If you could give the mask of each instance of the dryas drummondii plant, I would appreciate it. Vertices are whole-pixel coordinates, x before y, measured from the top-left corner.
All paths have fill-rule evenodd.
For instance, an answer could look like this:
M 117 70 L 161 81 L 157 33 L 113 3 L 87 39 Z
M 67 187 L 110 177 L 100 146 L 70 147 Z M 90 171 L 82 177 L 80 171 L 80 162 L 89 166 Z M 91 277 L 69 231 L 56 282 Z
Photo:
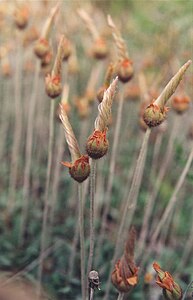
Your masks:
M 122 116 L 124 101 L 125 88 L 125 84 L 121 87 L 120 94 L 118 98 L 118 106 L 115 124 L 112 149 L 110 160 L 109 170 L 109 174 L 107 184 L 106 192 L 104 196 L 105 201 L 104 212 L 102 218 L 102 224 L 98 241 L 98 248 L 99 250 L 103 242 L 105 234 L 105 230 L 107 215 L 110 207 L 111 199 L 111 195 L 113 184 L 115 167 L 116 165 L 116 160 L 119 142 L 120 133 L 121 127 Z M 120 62 L 125 59 L 128 59 L 128 54 L 126 44 L 122 37 L 120 32 L 119 31 L 116 27 L 110 16 L 108 16 L 108 23 L 112 31 L 112 33 L 117 49 Z M 130 77 L 124 80 L 124 81 L 120 79 L 119 73 L 119 69 L 115 71 L 117 71 L 119 80 L 120 80 L 125 83 L 129 81 L 132 77 L 133 76 L 128 76 Z M 99 254 L 100 249 L 97 253 Z M 116 68 L 117 66 L 113 67 Z
M 129 56 L 125 42 L 121 35 L 121 34 L 115 25 L 110 15 L 108 15 L 108 24 L 111 28 L 115 43 L 117 48 L 118 56 L 118 60 L 119 60 L 116 67 L 118 76 L 120 81 L 124 83 L 128 82 L 133 76 L 134 71 L 133 68 L 133 63 L 129 57 Z
M 66 162 L 62 162 L 63 165 L 69 168 L 69 172 L 72 178 L 80 184 L 78 185 L 79 191 L 79 227 L 80 235 L 81 269 L 81 281 L 82 295 L 82 299 L 84 300 L 86 299 L 85 288 L 85 258 L 84 243 L 85 245 L 84 238 L 84 216 L 82 198 L 82 187 L 81 183 L 89 177 L 90 171 L 89 159 L 87 155 L 81 155 L 78 143 L 66 113 L 62 105 L 61 106 L 61 111 L 60 115 L 59 115 L 63 125 L 66 139 L 71 156 L 72 163 Z
M 115 267 L 111 275 L 111 280 L 113 284 L 119 292 L 118 300 L 124 299 L 123 298 L 125 293 L 127 293 L 131 291 L 134 286 L 138 283 L 138 272 L 139 268 L 135 265 L 134 258 L 134 252 L 136 236 L 136 232 L 133 226 L 129 231 L 129 235 L 125 246 L 124 253 L 120 259 L 119 259 L 115 265 Z
M 87 12 L 83 9 L 79 9 L 78 12 L 79 15 L 85 23 L 92 36 L 93 40 L 93 44 L 92 46 L 91 53 L 95 59 L 102 59 L 106 58 L 108 54 L 108 50 L 106 40 L 100 36 L 100 35 L 93 21 Z
M 49 206 L 49 193 L 51 174 L 51 168 L 53 156 L 53 151 L 54 129 L 54 113 L 55 103 L 53 99 L 51 99 L 50 106 L 49 127 L 49 131 L 48 154 L 47 167 L 46 178 L 46 182 L 44 200 L 43 220 L 42 225 L 41 240 L 40 257 L 44 250 L 45 250 L 48 230 L 47 229 L 48 214 Z M 57 51 L 57 53 L 53 69 L 50 76 L 49 73 L 45 79 L 46 91 L 51 98 L 55 98 L 60 95 L 62 90 L 61 83 L 61 73 L 63 53 L 63 44 L 64 36 L 61 36 Z M 42 262 L 41 260 L 39 267 L 38 274 L 39 280 L 41 283 L 42 275 Z
M 104 96 L 102 102 L 98 105 L 98 109 L 99 113 L 95 121 L 95 129 L 92 135 L 88 139 L 86 145 L 86 150 L 88 154 L 92 159 L 91 177 L 90 182 L 90 247 L 89 254 L 88 267 L 87 271 L 90 272 L 92 268 L 94 251 L 94 242 L 95 238 L 94 231 L 95 201 L 95 189 L 96 163 L 96 159 L 103 157 L 107 153 L 109 144 L 106 135 L 107 130 L 112 114 L 111 109 L 118 81 L 118 77 L 116 77 L 111 84 L 108 89 L 104 92 Z
M 151 130 L 150 127 L 155 126 L 161 124 L 165 118 L 165 114 L 163 118 L 163 113 L 166 109 L 165 104 L 169 98 L 174 93 L 184 74 L 187 69 L 191 63 L 189 60 L 177 73 L 170 81 L 156 101 L 155 101 L 147 107 L 144 113 L 144 120 L 149 128 L 147 128 L 139 155 L 135 169 L 131 186 L 125 206 L 124 211 L 119 228 L 117 236 L 116 244 L 113 258 L 112 263 L 112 269 L 115 262 L 118 252 L 118 250 L 121 244 L 121 238 L 125 225 L 127 217 L 128 210 L 130 205 L 134 205 L 133 206 L 131 213 L 127 222 L 131 222 L 136 207 L 137 201 L 137 197 L 141 183 L 142 178 L 142 174 L 141 170 L 143 169 L 145 161 L 147 150 L 148 142 Z M 108 299 L 108 297 L 110 286 L 110 276 L 107 285 L 105 299 Z M 161 111 L 161 117 L 159 116 Z M 145 121 L 148 119 L 148 122 Z
M 160 96 L 149 105 L 147 107 L 144 112 L 144 113 L 143 117 L 146 124 L 150 127 L 154 127 L 159 125 L 165 120 L 168 109 L 165 105 L 169 99 L 174 93 L 180 82 L 181 81 L 184 74 L 191 63 L 191 59 L 185 63 L 173 77 L 169 82 L 160 95 Z

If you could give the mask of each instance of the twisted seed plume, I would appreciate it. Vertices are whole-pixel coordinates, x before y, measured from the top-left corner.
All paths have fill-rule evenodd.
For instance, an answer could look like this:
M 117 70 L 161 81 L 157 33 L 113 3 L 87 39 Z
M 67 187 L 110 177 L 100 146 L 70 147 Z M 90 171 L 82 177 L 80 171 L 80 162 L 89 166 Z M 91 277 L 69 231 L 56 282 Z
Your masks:
M 112 30 L 112 34 L 115 41 L 115 43 L 117 47 L 118 52 L 118 56 L 121 60 L 124 59 L 128 59 L 129 57 L 129 56 L 124 39 L 122 37 L 120 32 L 117 28 L 112 19 L 110 15 L 109 14 L 107 18 L 108 24 Z
M 85 23 L 85 24 L 87 28 L 90 32 L 94 40 L 97 40 L 99 38 L 99 34 L 93 21 L 86 11 L 83 9 L 79 9 L 78 12 L 79 15 Z
M 55 7 L 51 10 L 50 15 L 48 17 L 48 19 L 47 19 L 42 31 L 41 36 L 41 38 L 43 38 L 47 40 L 48 40 L 49 35 L 54 19 L 59 10 L 59 2 L 58 2 Z
M 179 84 L 182 79 L 183 76 L 187 69 L 190 65 L 192 61 L 190 60 L 186 62 L 173 77 L 169 82 L 160 95 L 155 101 L 154 103 L 161 107 L 161 108 L 165 108 L 164 107 L 166 103 L 175 91 Z
M 61 76 L 61 69 L 63 57 L 64 49 L 63 50 L 64 39 L 64 35 L 62 35 L 60 39 L 59 45 L 58 48 L 56 57 L 54 65 L 52 72 L 52 76 Z
M 98 105 L 98 109 L 99 113 L 98 116 L 95 121 L 95 130 L 104 131 L 108 125 L 111 117 L 111 109 L 114 96 L 118 80 L 118 77 L 116 77 L 113 81 L 109 87 L 104 93 L 104 94 L 102 102 Z
M 65 133 L 66 140 L 68 145 L 71 156 L 72 162 L 76 161 L 81 156 L 77 140 L 74 134 L 73 130 L 69 121 L 66 113 L 61 104 L 60 106 L 61 112 L 59 116 L 63 125 Z

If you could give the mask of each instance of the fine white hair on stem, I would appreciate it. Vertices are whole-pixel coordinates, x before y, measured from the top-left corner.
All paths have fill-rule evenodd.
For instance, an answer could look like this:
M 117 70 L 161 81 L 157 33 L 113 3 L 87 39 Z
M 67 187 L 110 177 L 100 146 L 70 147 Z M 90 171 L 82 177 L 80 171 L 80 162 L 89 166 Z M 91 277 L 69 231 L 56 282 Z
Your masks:
M 54 20 L 59 10 L 60 3 L 58 2 L 53 8 L 50 13 L 42 30 L 41 37 L 42 38 L 48 39 L 49 34 Z
M 66 140 L 68 145 L 69 150 L 71 155 L 72 161 L 73 162 L 79 158 L 81 156 L 77 140 L 74 134 L 73 130 L 69 121 L 66 113 L 61 104 L 60 107 L 60 114 L 59 116 L 64 128 Z
M 156 99 L 154 103 L 164 108 L 164 107 L 166 103 L 172 95 L 173 95 L 177 88 L 185 73 L 188 68 L 192 62 L 191 60 L 188 60 L 178 71 L 172 78 L 166 86 L 158 98 Z
M 98 106 L 98 110 L 99 112 L 98 116 L 95 121 L 95 130 L 104 131 L 109 124 L 109 122 L 111 118 L 111 109 L 113 100 L 115 93 L 118 80 L 118 77 L 116 77 L 113 81 L 109 87 L 104 93 L 103 99 L 101 103 Z
M 120 31 L 117 28 L 112 19 L 110 15 L 108 15 L 107 19 L 109 27 L 112 29 L 112 33 L 113 37 L 114 38 L 118 53 L 118 57 L 121 59 L 128 59 L 129 55 L 127 49 L 126 44 L 124 40 L 121 35 Z
M 85 22 L 87 28 L 90 32 L 94 40 L 97 40 L 99 38 L 99 34 L 93 21 L 87 12 L 83 9 L 80 9 L 77 11 L 82 20 Z

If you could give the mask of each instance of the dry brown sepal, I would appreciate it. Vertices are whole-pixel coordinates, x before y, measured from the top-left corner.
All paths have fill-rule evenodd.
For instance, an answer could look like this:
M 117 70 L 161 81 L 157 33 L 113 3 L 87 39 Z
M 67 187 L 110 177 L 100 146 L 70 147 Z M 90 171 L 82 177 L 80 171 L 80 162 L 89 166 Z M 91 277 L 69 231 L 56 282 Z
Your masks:
M 91 49 L 91 53 L 94 58 L 99 59 L 103 59 L 107 57 L 109 51 L 108 50 L 106 39 L 101 36 L 98 31 L 92 19 L 87 12 L 83 9 L 79 9 L 78 12 L 79 15 L 85 23 L 85 24 L 87 28 L 90 32 L 92 36 L 93 40 L 93 43 Z
M 159 125 L 165 120 L 168 109 L 165 105 L 169 99 L 175 91 L 179 84 L 182 79 L 183 76 L 187 69 L 190 65 L 191 64 L 191 60 L 189 60 L 189 61 L 185 63 L 173 77 L 169 82 L 160 95 L 160 96 L 149 105 L 147 107 L 144 112 L 143 118 L 146 124 L 150 127 L 154 127 Z
M 49 97 L 54 98 L 58 97 L 61 93 L 62 92 L 61 75 L 62 64 L 63 56 L 63 46 L 64 36 L 62 36 L 60 40 L 59 44 L 55 61 L 53 69 L 51 73 L 46 76 L 45 81 L 46 91 Z
M 114 64 L 112 63 L 110 63 L 107 69 L 107 71 L 105 75 L 104 83 L 99 89 L 97 93 L 97 100 L 100 102 L 102 102 L 105 90 L 108 88 L 112 79 L 112 77 L 114 73 Z
M 120 81 L 124 83 L 128 82 L 132 78 L 134 73 L 133 64 L 132 60 L 129 57 L 129 55 L 127 49 L 126 44 L 124 40 L 121 35 L 120 31 L 117 28 L 112 19 L 110 15 L 108 15 L 108 24 L 110 27 L 111 28 L 113 37 L 117 48 L 118 56 L 118 60 L 119 60 L 116 67 L 118 76 Z
M 122 257 L 118 261 L 116 264 L 111 276 L 111 280 L 113 284 L 119 292 L 124 293 L 130 292 L 132 288 L 137 285 L 138 281 L 138 273 L 139 267 L 136 266 L 134 260 L 134 251 L 135 245 L 136 233 L 134 228 L 132 228 L 129 233 L 129 236 L 125 246 L 124 253 Z
M 71 156 L 72 163 L 66 162 L 61 162 L 64 166 L 68 167 L 71 177 L 76 181 L 80 183 L 87 179 L 90 173 L 90 168 L 88 155 L 81 155 L 78 143 L 73 131 L 73 130 L 69 121 L 66 113 L 61 104 L 60 109 L 61 107 L 61 112 L 59 116 L 63 125 L 66 139 Z
M 94 159 L 98 159 L 102 157 L 107 153 L 109 144 L 107 139 L 106 136 L 107 129 L 111 121 L 111 115 L 112 117 L 111 109 L 113 100 L 115 93 L 118 80 L 118 77 L 115 78 L 107 90 L 105 91 L 104 96 L 102 101 L 98 106 L 98 112 L 99 110 L 98 116 L 95 121 L 95 129 L 94 131 L 89 137 L 86 144 L 86 150 L 89 156 Z
M 36 43 L 34 47 L 34 51 L 38 58 L 42 59 L 50 50 L 49 40 L 49 36 L 53 25 L 54 20 L 58 12 L 59 8 L 59 2 L 51 11 L 49 16 L 48 17 L 44 26 L 40 37 Z
M 25 5 L 21 5 L 23 6 L 18 6 L 15 8 L 14 17 L 14 21 L 17 28 L 21 30 L 25 29 L 27 27 L 29 20 L 29 8 Z

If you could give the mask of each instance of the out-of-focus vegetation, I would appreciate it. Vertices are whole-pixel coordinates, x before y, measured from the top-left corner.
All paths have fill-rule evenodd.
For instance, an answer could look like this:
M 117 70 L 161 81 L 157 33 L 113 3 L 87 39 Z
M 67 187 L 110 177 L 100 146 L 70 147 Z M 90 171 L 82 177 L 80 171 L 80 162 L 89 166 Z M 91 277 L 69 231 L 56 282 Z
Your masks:
M 135 73 L 131 81 L 125 84 L 119 83 L 112 109 L 113 113 L 112 122 L 108 130 L 109 150 L 106 156 L 97 161 L 96 187 L 95 238 L 94 268 L 99 272 L 101 291 L 95 290 L 95 299 L 103 299 L 106 290 L 117 234 L 130 188 L 137 159 L 145 133 L 140 124 L 140 118 L 147 95 L 149 101 L 154 101 L 170 79 L 185 62 L 193 57 L 192 36 L 193 2 L 189 0 L 157 1 L 134 0 L 80 1 L 59 1 L 60 7 L 52 26 L 49 39 L 53 57 L 50 64 L 43 68 L 39 67 L 41 61 L 34 55 L 34 46 L 52 9 L 56 5 L 55 1 L 0 1 L 0 101 L 1 105 L 0 124 L 0 271 L 19 273 L 33 281 L 37 279 L 40 251 L 43 211 L 45 207 L 45 197 L 49 143 L 49 119 L 50 101 L 55 101 L 55 111 L 50 182 L 48 198 L 48 221 L 46 238 L 46 251 L 43 263 L 43 285 L 48 294 L 55 299 L 81 299 L 80 264 L 80 250 L 78 236 L 78 187 L 60 161 L 71 161 L 65 139 L 64 131 L 58 116 L 60 97 L 55 100 L 50 99 L 45 92 L 45 75 L 52 70 L 60 35 L 64 34 L 72 46 L 71 56 L 62 64 L 62 85 L 66 87 L 65 95 L 69 109 L 68 116 L 83 153 L 88 136 L 92 133 L 98 110 L 97 91 L 102 86 L 109 63 L 117 61 L 116 47 L 107 20 L 107 14 L 111 15 L 126 42 L 130 58 L 133 62 Z M 139 283 L 131 292 L 129 299 L 162 299 L 161 290 L 155 285 L 155 273 L 151 265 L 156 259 L 164 269 L 172 273 L 184 291 L 193 278 L 193 165 L 191 165 L 181 188 L 177 194 L 176 202 L 150 251 L 151 238 L 166 208 L 193 147 L 193 121 L 192 117 L 193 77 L 191 65 L 172 99 L 167 104 L 170 108 L 165 122 L 159 127 L 152 129 L 149 141 L 143 175 L 132 223 L 136 227 L 137 237 L 135 251 L 136 263 L 140 268 Z M 85 23 L 78 13 L 78 9 L 84 9 L 91 17 L 98 31 L 107 42 L 109 54 L 104 60 L 97 60 L 92 54 L 93 38 Z M 106 203 L 107 190 L 118 107 L 124 89 L 124 99 L 112 187 L 110 193 L 110 204 L 103 229 L 101 230 Z M 85 243 L 86 259 L 89 251 L 89 179 L 83 183 L 83 192 L 85 196 L 84 215 Z M 24 6 L 28 8 L 26 14 L 28 22 L 26 28 L 18 29 L 15 23 L 15 10 Z M 183 97 L 187 96 L 190 100 L 187 110 L 182 113 L 176 113 L 173 102 L 174 96 Z M 151 198 L 152 205 L 146 224 L 146 232 L 143 248 L 140 239 L 143 233 L 144 217 Z M 109 299 L 117 299 L 117 290 L 111 285 Z M 119 254 L 123 253 L 125 238 L 129 229 L 125 228 Z M 185 299 L 191 299 L 191 287 Z M 104 239 L 100 244 L 101 233 Z M 132 208 L 132 201 L 128 216 Z

